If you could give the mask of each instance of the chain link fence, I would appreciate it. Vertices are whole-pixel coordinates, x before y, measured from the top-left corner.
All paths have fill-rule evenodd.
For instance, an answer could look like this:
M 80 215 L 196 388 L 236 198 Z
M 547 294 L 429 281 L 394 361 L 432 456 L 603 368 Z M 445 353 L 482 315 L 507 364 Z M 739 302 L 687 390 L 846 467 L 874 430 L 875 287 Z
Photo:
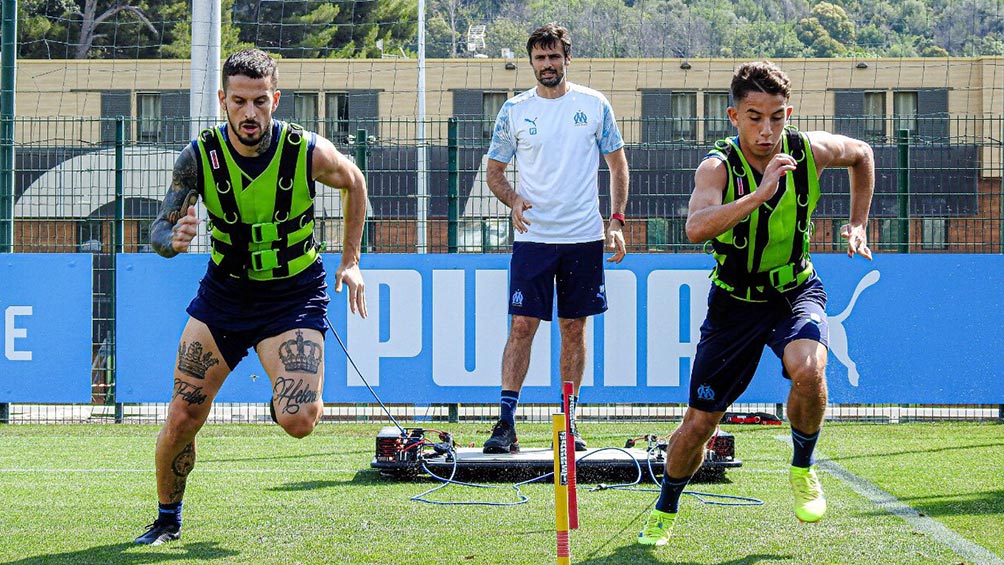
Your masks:
M 173 160 L 184 144 L 149 142 L 135 133 L 141 125 L 132 119 L 17 118 L 14 175 L 13 253 L 89 253 L 93 266 L 91 403 L 86 405 L 0 404 L 0 423 L 94 422 L 159 422 L 165 418 L 166 404 L 126 405 L 115 403 L 115 252 L 149 253 L 150 224 L 170 183 Z M 369 216 L 363 243 L 367 253 L 508 253 L 513 239 L 508 210 L 491 194 L 485 178 L 487 136 L 465 134 L 485 131 L 485 121 L 455 119 L 427 121 L 422 140 L 415 120 L 373 119 L 370 129 L 331 138 L 366 173 L 370 193 Z M 876 154 L 876 187 L 869 232 L 873 250 L 882 253 L 950 253 L 999 254 L 1004 252 L 1002 225 L 1002 177 L 1004 118 L 996 117 L 953 116 L 947 137 L 918 136 L 904 130 L 894 138 L 866 135 Z M 687 241 L 685 224 L 694 171 L 709 148 L 707 133 L 718 131 L 706 119 L 687 122 L 637 119 L 620 122 L 625 139 L 642 140 L 625 146 L 631 172 L 631 192 L 625 234 L 629 253 L 703 253 L 704 246 Z M 1004 421 L 1004 404 L 953 406 L 905 405 L 830 406 L 828 419 L 886 422 L 963 419 Z M 838 227 L 847 221 L 849 203 L 847 174 L 829 169 L 821 178 L 822 195 L 813 221 L 812 252 L 843 251 Z M 483 405 L 390 406 L 395 418 L 406 420 L 489 421 L 498 413 L 493 397 Z M 590 405 L 586 397 L 579 416 L 584 420 L 674 420 L 682 417 L 684 405 Z M 343 224 L 338 190 L 321 190 L 317 201 L 316 238 L 328 253 L 339 252 Z M 210 420 L 221 422 L 269 422 L 267 404 L 221 404 L 214 407 Z M 386 421 L 376 404 L 329 404 L 323 418 L 335 421 Z M 830 117 L 798 117 L 793 124 L 803 130 L 847 128 Z M 546 421 L 553 407 L 529 405 L 520 407 L 520 418 Z M 783 405 L 735 405 L 735 411 L 784 413 Z M 186 139 L 188 120 L 160 124 L 177 132 L 162 139 Z M 609 211 L 607 170 L 600 164 L 601 210 Z M 319 122 L 305 124 L 323 134 L 329 125 Z M 681 131 L 679 139 L 651 133 Z M 886 123 L 880 131 L 894 131 L 895 123 Z

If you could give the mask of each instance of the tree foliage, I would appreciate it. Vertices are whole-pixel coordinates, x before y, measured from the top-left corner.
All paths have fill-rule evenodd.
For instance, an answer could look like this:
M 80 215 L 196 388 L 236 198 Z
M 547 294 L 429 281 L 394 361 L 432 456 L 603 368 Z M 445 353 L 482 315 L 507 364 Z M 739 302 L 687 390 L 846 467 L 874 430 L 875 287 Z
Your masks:
M 695 0 L 426 0 L 426 54 L 430 57 L 500 56 L 505 49 L 522 59 L 528 32 L 543 23 L 556 20 L 572 30 L 574 57 L 761 58 L 765 57 L 1004 56 L 1004 3 L 1000 0 Z M 223 52 L 252 44 L 286 57 L 358 57 L 414 56 L 417 51 L 417 0 L 223 0 Z M 190 55 L 191 3 L 199 0 L 18 0 L 19 58 L 182 58 Z M 485 46 L 472 51 L 467 48 L 467 31 L 473 25 L 486 25 Z

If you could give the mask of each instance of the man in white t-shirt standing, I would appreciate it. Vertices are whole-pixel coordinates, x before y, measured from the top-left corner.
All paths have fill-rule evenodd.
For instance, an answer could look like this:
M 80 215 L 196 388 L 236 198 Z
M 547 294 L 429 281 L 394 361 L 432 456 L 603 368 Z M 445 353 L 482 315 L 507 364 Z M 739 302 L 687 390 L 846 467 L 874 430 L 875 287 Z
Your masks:
M 628 191 L 628 166 L 621 137 L 610 104 L 600 92 L 564 80 L 570 62 L 571 43 L 568 30 L 552 22 L 531 33 L 526 48 L 538 85 L 508 100 L 499 111 L 488 155 L 487 182 L 494 195 L 511 208 L 512 224 L 516 231 L 510 268 L 509 307 L 512 323 L 503 356 L 500 418 L 484 446 L 484 453 L 514 453 L 520 451 L 513 418 L 528 367 L 532 342 L 541 320 L 551 321 L 556 290 L 561 341 L 560 365 L 561 381 L 573 381 L 576 405 L 586 357 L 585 327 L 587 317 L 607 310 L 603 268 L 604 239 L 615 253 L 607 260 L 618 264 L 626 254 L 623 229 Z M 609 167 L 611 218 L 605 235 L 599 205 L 598 170 L 601 153 Z M 504 170 L 514 156 L 518 164 L 516 189 L 507 181 Z M 587 449 L 575 426 L 574 408 L 571 415 L 576 451 Z

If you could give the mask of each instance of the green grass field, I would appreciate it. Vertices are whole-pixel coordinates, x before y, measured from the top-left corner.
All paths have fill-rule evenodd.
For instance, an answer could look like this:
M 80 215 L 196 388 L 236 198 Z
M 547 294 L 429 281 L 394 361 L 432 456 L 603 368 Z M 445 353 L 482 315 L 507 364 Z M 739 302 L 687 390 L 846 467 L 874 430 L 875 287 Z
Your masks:
M 325 424 L 305 440 L 292 440 L 274 425 L 207 425 L 199 436 L 199 458 L 186 494 L 183 539 L 160 547 L 138 547 L 130 543 L 155 516 L 153 452 L 157 426 L 108 425 L 2 426 L 0 437 L 0 564 L 296 564 L 341 563 L 543 564 L 555 562 L 553 486 L 541 482 L 523 487 L 531 502 L 517 507 L 434 506 L 408 500 L 436 483 L 395 481 L 383 478 L 369 468 L 379 424 Z M 691 485 L 691 490 L 755 497 L 766 501 L 762 507 L 703 506 L 694 497 L 684 497 L 673 541 L 661 550 L 644 550 L 633 542 L 657 495 L 653 492 L 579 490 L 581 528 L 571 534 L 574 564 L 891 564 L 972 563 L 931 535 L 920 532 L 871 503 L 835 477 L 821 473 L 831 510 L 821 524 L 803 526 L 793 517 L 786 475 L 790 447 L 777 437 L 788 434 L 787 427 L 730 426 L 743 467 L 729 471 L 725 483 Z M 827 425 L 818 448 L 824 455 L 999 557 L 1004 556 L 1004 425 L 949 424 Z M 592 446 L 622 446 L 627 436 L 669 432 L 669 424 L 584 424 L 580 427 Z M 438 500 L 516 500 L 512 489 L 483 490 L 451 486 L 430 496 Z M 481 443 L 487 436 L 489 424 L 439 424 L 463 443 Z M 520 424 L 521 444 L 532 447 L 549 445 L 548 426 Z

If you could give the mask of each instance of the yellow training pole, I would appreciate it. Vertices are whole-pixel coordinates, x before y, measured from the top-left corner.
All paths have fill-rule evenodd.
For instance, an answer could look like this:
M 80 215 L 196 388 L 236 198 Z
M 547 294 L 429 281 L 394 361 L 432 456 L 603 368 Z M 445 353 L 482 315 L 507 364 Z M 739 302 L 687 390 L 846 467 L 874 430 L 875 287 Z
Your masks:
M 556 522 L 557 546 L 557 565 L 571 565 L 570 554 L 567 468 L 566 433 L 565 418 L 564 414 L 552 414 L 552 426 L 554 461 L 555 508 Z

